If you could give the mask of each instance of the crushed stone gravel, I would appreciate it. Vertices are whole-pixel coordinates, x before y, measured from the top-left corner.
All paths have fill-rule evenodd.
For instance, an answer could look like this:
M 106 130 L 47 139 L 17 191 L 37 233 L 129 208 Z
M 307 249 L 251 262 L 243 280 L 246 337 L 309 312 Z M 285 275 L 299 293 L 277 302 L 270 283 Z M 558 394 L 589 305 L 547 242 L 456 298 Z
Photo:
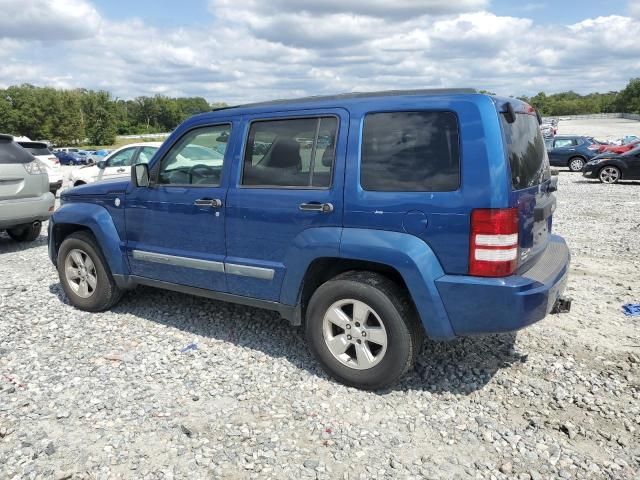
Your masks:
M 516 334 L 463 339 L 448 343 L 426 342 L 415 368 L 393 390 L 374 393 L 348 388 L 331 381 L 310 357 L 300 328 L 292 327 L 270 312 L 147 288 L 128 293 L 113 310 L 93 315 L 74 309 L 66 301 L 54 269 L 48 258 L 46 232 L 32 244 L 18 246 L 2 233 L 0 241 L 0 478 L 168 479 L 173 478 L 282 478 L 353 479 L 402 478 L 547 479 L 551 478 L 634 479 L 640 475 L 640 320 L 623 316 L 621 305 L 640 300 L 640 182 L 606 186 L 563 171 L 560 178 L 554 229 L 569 241 L 573 257 L 567 293 L 574 299 L 571 313 L 553 316 Z

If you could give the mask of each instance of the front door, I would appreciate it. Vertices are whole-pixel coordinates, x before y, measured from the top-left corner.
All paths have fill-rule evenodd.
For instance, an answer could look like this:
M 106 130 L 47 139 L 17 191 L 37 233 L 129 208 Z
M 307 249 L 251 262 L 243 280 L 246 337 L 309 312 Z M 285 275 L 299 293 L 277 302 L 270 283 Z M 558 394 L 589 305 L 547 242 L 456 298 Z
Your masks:
M 106 160 L 105 169 L 99 170 L 98 174 L 97 181 L 118 178 L 130 176 L 130 171 L 131 165 L 135 163 L 138 149 L 137 147 L 129 147 L 118 152 Z
M 231 130 L 231 123 L 209 126 L 201 126 L 188 131 L 150 165 L 152 178 L 150 188 L 133 188 L 126 200 L 127 251 L 132 274 L 161 281 L 224 292 L 226 288 L 224 269 L 225 245 L 225 200 L 227 188 L 223 173 L 226 148 Z
M 236 183 L 230 188 L 227 200 L 227 251 L 226 270 L 229 293 L 274 301 L 280 300 L 280 289 L 287 268 L 296 267 L 291 263 L 300 256 L 298 252 L 314 238 L 314 230 L 326 227 L 342 227 L 344 159 L 348 126 L 348 113 L 340 109 L 312 112 L 306 111 L 300 115 L 290 112 L 286 115 L 254 116 L 246 118 L 246 139 L 239 168 L 235 173 Z M 338 256 L 339 237 L 320 254 L 328 256 Z

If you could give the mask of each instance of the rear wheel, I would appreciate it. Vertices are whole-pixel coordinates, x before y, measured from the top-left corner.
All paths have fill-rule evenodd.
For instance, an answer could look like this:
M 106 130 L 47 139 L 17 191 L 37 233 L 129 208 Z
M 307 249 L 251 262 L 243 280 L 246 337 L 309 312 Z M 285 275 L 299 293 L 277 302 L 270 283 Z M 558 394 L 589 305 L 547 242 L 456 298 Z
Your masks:
M 605 166 L 600 170 L 599 174 L 599 178 L 602 183 L 606 183 L 610 184 L 617 183 L 621 176 L 621 172 L 617 167 L 613 166 Z
M 122 290 L 117 287 L 107 264 L 93 235 L 87 232 L 76 232 L 67 237 L 61 244 L 58 254 L 57 266 L 60 280 L 66 295 L 72 305 L 79 309 L 94 312 L 108 309 L 117 303 L 122 295 Z
M 578 172 L 582 171 L 583 166 L 584 167 L 585 163 L 584 159 L 580 157 L 574 157 L 570 159 L 568 164 L 570 171 L 574 172 Z
M 370 272 L 349 272 L 332 279 L 318 288 L 311 298 L 306 314 L 306 334 L 310 348 L 324 369 L 337 380 L 347 385 L 365 389 L 379 389 L 391 386 L 413 366 L 422 343 L 424 334 L 414 309 L 406 293 L 396 284 L 384 276 Z
M 19 228 L 15 228 L 7 230 L 8 235 L 15 241 L 20 242 L 29 242 L 33 241 L 38 238 L 41 232 L 42 226 L 40 222 L 38 222 L 31 225 Z

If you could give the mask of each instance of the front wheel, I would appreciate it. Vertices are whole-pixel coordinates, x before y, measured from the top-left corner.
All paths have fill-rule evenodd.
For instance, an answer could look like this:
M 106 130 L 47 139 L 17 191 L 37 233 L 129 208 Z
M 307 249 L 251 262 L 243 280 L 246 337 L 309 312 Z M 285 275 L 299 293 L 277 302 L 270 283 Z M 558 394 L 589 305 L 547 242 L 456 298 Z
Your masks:
M 602 183 L 613 184 L 618 182 L 621 176 L 621 172 L 617 167 L 613 166 L 605 166 L 600 170 L 599 174 L 599 178 Z
M 580 157 L 575 157 L 569 160 L 569 167 L 570 171 L 575 172 L 581 172 L 585 164 L 585 160 Z
M 414 309 L 406 293 L 398 285 L 382 275 L 370 272 L 348 272 L 337 277 L 320 286 L 312 296 L 306 313 L 306 334 L 309 345 L 316 358 L 328 374 L 347 385 L 365 389 L 380 389 L 390 387 L 413 366 L 422 343 L 424 334 Z
M 94 312 L 108 309 L 117 303 L 122 295 L 122 290 L 117 287 L 107 264 L 93 235 L 87 232 L 80 231 L 69 235 L 62 243 L 58 253 L 57 266 L 60 280 L 66 295 L 72 305 L 81 310 Z
M 33 241 L 38 238 L 41 232 L 42 226 L 40 222 L 37 222 L 31 225 L 19 228 L 15 228 L 7 230 L 8 235 L 16 242 L 29 242 Z

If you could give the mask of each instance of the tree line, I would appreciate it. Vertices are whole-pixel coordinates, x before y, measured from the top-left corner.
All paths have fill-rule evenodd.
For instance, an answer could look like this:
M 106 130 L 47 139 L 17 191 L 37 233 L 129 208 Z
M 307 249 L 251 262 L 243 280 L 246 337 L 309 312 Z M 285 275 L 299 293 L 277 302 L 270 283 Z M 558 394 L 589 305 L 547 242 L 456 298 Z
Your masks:
M 581 95 L 572 91 L 564 92 L 548 95 L 542 92 L 530 97 L 518 97 L 533 106 L 544 116 L 551 116 L 622 112 L 627 113 L 640 113 L 640 78 L 635 78 L 630 80 L 626 87 L 620 91 L 612 91 L 605 93 L 593 93 L 585 95 Z
M 109 92 L 83 89 L 65 90 L 24 84 L 0 90 L 0 132 L 42 140 L 48 140 L 57 145 L 78 145 L 86 143 L 92 145 L 109 145 L 114 143 L 116 135 L 169 132 L 184 120 L 195 114 L 209 111 L 224 104 L 210 104 L 202 97 L 189 97 L 171 98 L 160 94 L 152 97 L 141 96 L 131 100 L 113 98 Z
M 65 90 L 24 84 L 0 90 L 0 132 L 37 139 L 46 139 L 57 145 L 109 145 L 114 143 L 116 135 L 169 132 L 188 117 L 226 105 L 222 103 L 209 104 L 203 97 L 189 97 L 173 98 L 161 95 L 143 96 L 128 100 L 114 98 L 109 92 L 83 89 Z M 620 92 L 594 93 L 583 95 L 570 91 L 547 95 L 543 91 L 531 97 L 518 97 L 534 106 L 544 116 L 619 112 L 640 113 L 640 78 L 634 78 Z

